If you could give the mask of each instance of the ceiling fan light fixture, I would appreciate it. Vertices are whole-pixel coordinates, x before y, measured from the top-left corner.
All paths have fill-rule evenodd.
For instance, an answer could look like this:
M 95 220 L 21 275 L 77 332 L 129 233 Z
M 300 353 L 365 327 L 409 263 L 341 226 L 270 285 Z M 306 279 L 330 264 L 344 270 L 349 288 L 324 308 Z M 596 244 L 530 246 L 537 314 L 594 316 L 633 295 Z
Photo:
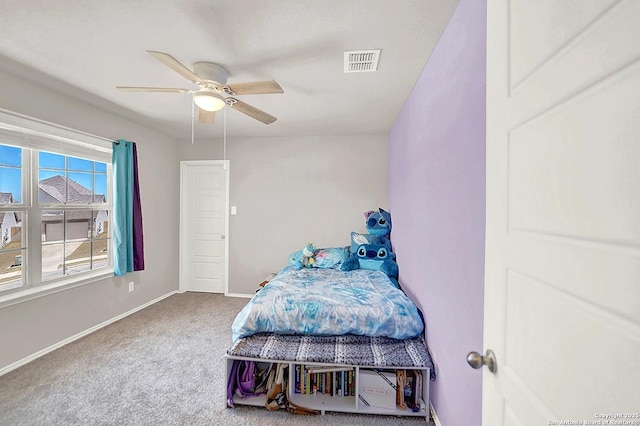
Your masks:
M 225 100 L 222 96 L 212 91 L 208 90 L 202 90 L 195 93 L 193 97 L 194 102 L 200 109 L 211 112 L 215 112 L 221 110 L 226 105 Z

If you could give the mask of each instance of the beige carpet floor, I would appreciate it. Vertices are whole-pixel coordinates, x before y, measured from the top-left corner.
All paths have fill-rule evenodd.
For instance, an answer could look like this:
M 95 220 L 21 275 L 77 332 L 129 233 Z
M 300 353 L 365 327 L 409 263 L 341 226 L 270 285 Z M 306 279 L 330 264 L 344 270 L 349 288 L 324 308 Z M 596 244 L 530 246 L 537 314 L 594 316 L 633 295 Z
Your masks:
M 330 413 L 320 416 L 297 416 L 284 412 L 271 412 L 259 407 L 226 408 L 226 385 L 224 356 L 231 343 L 230 326 L 235 316 L 248 299 L 201 293 L 186 293 L 174 295 L 63 347 L 0 377 L 0 425 L 229 425 L 281 425 L 285 424 L 366 425 L 427 424 L 425 419 Z

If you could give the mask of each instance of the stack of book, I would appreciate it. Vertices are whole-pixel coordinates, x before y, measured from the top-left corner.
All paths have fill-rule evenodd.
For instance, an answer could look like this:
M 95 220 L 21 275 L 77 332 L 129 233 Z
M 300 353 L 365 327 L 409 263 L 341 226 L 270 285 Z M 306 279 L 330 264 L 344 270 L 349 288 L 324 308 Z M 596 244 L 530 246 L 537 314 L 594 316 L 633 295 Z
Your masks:
M 324 366 L 295 364 L 294 377 L 294 392 L 300 394 L 305 394 L 309 395 L 316 394 L 325 394 L 331 396 L 355 396 L 355 370 L 353 367 L 337 366 Z

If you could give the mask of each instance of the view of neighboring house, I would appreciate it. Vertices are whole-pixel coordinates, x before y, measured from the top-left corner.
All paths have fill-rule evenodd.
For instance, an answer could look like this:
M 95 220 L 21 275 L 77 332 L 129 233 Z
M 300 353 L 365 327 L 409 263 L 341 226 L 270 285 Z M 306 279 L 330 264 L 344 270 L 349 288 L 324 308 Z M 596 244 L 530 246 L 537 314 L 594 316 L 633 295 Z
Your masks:
M 100 203 L 105 201 L 105 195 L 93 195 L 91 190 L 70 179 L 60 176 L 53 176 L 39 182 L 39 190 L 38 199 L 41 204 L 79 204 Z M 92 228 L 94 237 L 105 232 L 108 221 L 107 212 L 103 210 L 98 211 L 95 218 L 91 218 L 93 211 L 77 209 L 78 210 L 67 210 L 66 221 L 66 240 L 89 238 Z M 64 212 L 60 210 L 43 211 L 42 218 L 42 235 L 43 241 L 55 241 L 64 240 Z M 12 241 L 19 241 L 21 237 L 22 222 L 14 212 L 5 212 L 2 218 L 1 228 L 2 232 L 2 247 Z M 15 202 L 11 193 L 0 192 L 0 204 L 7 204 Z
M 21 222 L 18 217 L 14 212 L 6 212 L 2 215 L 1 232 L 1 243 L 0 247 L 5 247 L 10 241 L 19 241 L 21 238 Z M 0 204 L 7 204 L 15 202 L 11 193 L 0 192 Z
M 70 179 L 57 175 L 40 181 L 38 199 L 41 204 L 78 204 L 101 203 L 105 201 L 105 195 L 94 195 L 91 190 Z M 67 210 L 67 236 L 67 240 L 88 238 L 92 228 L 91 210 Z M 64 240 L 64 217 L 62 211 L 44 211 L 42 217 L 42 229 L 43 241 Z M 93 237 L 104 232 L 108 218 L 106 211 L 100 210 L 95 218 L 95 227 L 93 231 Z

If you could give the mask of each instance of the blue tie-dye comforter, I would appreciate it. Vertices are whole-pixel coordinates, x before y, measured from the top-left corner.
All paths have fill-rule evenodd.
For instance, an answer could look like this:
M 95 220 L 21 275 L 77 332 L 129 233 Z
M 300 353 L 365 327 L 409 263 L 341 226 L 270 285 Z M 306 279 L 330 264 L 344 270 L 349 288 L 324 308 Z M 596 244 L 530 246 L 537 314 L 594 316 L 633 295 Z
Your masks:
M 398 339 L 405 339 L 417 336 L 422 333 L 424 325 L 415 305 L 404 293 L 393 285 L 385 274 L 379 271 L 359 269 L 351 271 L 313 268 L 298 270 L 290 266 L 285 268 L 250 300 L 235 318 L 232 326 L 233 340 L 263 332 L 272 332 L 280 334 L 336 335 L 351 334 L 370 336 L 383 336 Z

